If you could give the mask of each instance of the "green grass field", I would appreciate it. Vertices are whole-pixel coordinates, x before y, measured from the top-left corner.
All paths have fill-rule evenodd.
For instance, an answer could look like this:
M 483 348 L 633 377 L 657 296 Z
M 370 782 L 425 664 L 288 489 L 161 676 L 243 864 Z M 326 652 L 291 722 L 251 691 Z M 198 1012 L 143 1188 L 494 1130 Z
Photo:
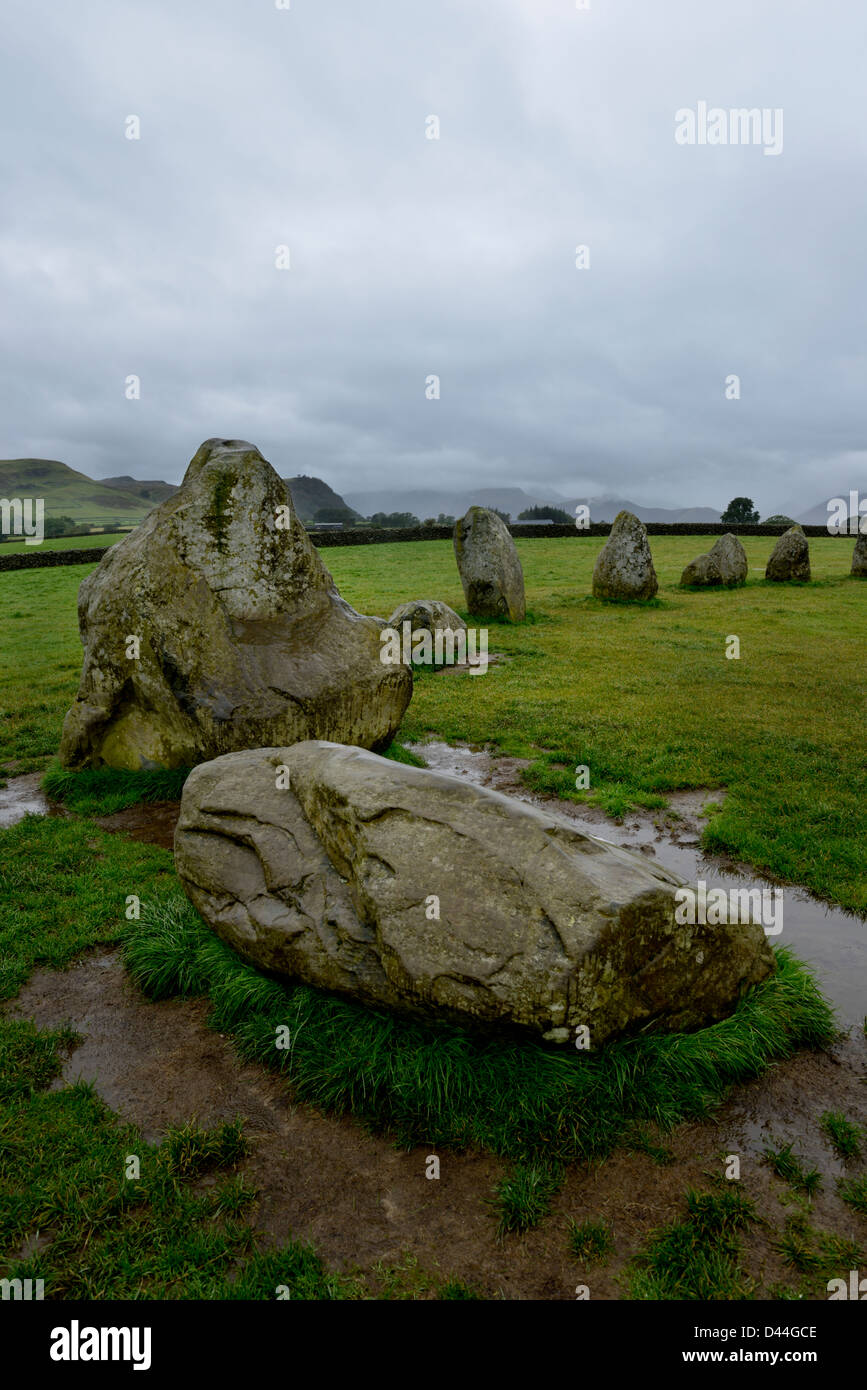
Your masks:
M 575 766 L 590 767 L 591 795 L 615 812 L 633 803 L 656 805 L 670 789 L 724 786 L 730 795 L 706 832 L 706 842 L 854 910 L 867 911 L 867 878 L 862 847 L 867 840 L 867 764 L 865 741 L 867 583 L 850 578 L 851 539 L 811 539 L 813 582 L 807 586 L 767 585 L 762 576 L 773 538 L 746 539 L 751 574 L 744 590 L 690 593 L 676 587 L 684 564 L 707 545 L 707 538 L 654 537 L 651 542 L 660 582 L 659 596 L 650 606 L 612 605 L 592 599 L 589 582 L 601 538 L 522 539 L 517 542 L 525 573 L 529 619 L 523 626 L 490 625 L 490 649 L 508 658 L 479 677 L 420 670 L 400 738 L 467 740 L 536 759 L 528 778 L 535 787 L 574 796 Z M 76 624 L 76 588 L 88 569 L 71 567 L 0 574 L 0 765 L 18 759 L 17 772 L 43 767 L 57 748 L 63 716 L 76 690 L 82 654 Z M 386 617 L 399 603 L 414 597 L 438 597 L 463 612 L 463 598 L 450 542 L 432 541 L 328 549 L 323 556 L 345 598 L 360 610 Z M 727 637 L 739 637 L 740 659 L 726 659 Z
M 79 549 L 95 549 L 115 543 L 124 536 L 125 532 L 98 532 L 93 534 L 86 535 L 46 538 L 39 547 L 30 545 L 23 540 L 5 541 L 0 546 L 0 557 L 21 552 L 30 552 L 36 554 L 42 551 L 59 551 Z

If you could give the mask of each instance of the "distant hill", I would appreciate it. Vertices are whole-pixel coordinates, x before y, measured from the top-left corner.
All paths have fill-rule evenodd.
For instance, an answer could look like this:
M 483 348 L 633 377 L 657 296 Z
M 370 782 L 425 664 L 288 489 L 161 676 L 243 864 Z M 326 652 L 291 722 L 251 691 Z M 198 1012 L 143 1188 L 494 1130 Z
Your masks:
M 0 498 L 44 498 L 46 517 L 66 515 L 79 524 L 105 525 L 115 522 L 128 526 L 138 524 L 152 508 L 176 493 L 179 486 L 160 480 L 138 480 L 126 474 L 97 481 L 59 461 L 43 459 L 0 460 Z M 321 507 L 346 507 L 344 500 L 321 479 L 302 475 L 285 479 L 301 520 L 310 522 Z
M 113 522 L 129 525 L 141 521 L 151 507 L 149 503 L 133 494 L 94 480 L 56 460 L 24 458 L 0 461 L 0 498 L 44 498 L 46 516 L 68 516 L 78 523 L 101 525 Z
M 828 508 L 828 502 L 833 498 L 843 499 L 848 509 L 850 500 L 849 494 L 853 489 L 848 486 L 835 492 L 829 491 L 828 495 L 806 511 L 796 517 L 796 521 L 803 525 L 827 525 L 831 513 Z M 858 489 L 859 501 L 867 498 L 867 488 Z
M 531 506 L 552 503 L 562 506 L 562 499 L 551 495 L 531 495 L 517 487 L 480 487 L 471 492 L 442 489 L 401 489 L 383 490 L 347 495 L 347 503 L 365 516 L 380 512 L 408 511 L 415 515 L 422 521 L 440 514 L 462 516 L 473 504 L 508 512 L 514 521 L 519 512 Z
M 321 479 L 304 475 L 283 479 L 289 487 L 295 507 L 302 520 L 312 521 L 317 511 L 325 507 L 339 508 L 348 507 L 341 496 Z M 154 505 L 171 496 L 178 490 L 178 486 L 159 481 L 140 481 L 126 475 L 104 480 L 105 485 L 130 493 L 143 500 L 149 501 Z
M 296 510 L 303 521 L 312 521 L 317 511 L 323 507 L 346 508 L 352 512 L 340 495 L 321 479 L 304 475 L 284 479 L 290 490 Z M 154 505 L 171 496 L 178 490 L 178 486 L 159 481 L 139 481 L 127 475 L 103 480 L 106 485 L 130 493 Z
M 360 515 L 348 503 L 327 484 L 320 479 L 303 475 L 283 479 L 289 488 L 296 510 L 303 521 L 312 521 L 317 511 L 322 508 L 346 508 L 356 516 Z
M 104 486 L 111 487 L 131 494 L 154 505 L 158 504 L 174 494 L 178 489 L 177 485 L 168 484 L 162 481 L 139 481 L 128 475 L 124 475 L 116 477 L 100 480 Z
M 679 524 L 693 522 L 718 523 L 721 517 L 721 511 L 706 507 L 674 508 L 653 507 L 635 503 L 628 499 L 608 496 L 599 498 L 574 498 L 564 505 L 573 514 L 577 505 L 582 504 L 589 505 L 591 521 L 598 522 L 612 522 L 619 511 L 624 510 L 631 512 L 644 522 Z

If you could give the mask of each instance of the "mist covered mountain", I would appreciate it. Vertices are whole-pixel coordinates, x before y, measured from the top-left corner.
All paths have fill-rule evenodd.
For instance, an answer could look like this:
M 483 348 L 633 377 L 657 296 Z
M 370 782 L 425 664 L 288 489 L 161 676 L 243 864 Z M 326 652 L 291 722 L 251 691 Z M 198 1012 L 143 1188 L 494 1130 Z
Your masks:
M 618 496 L 568 498 L 551 490 L 533 494 L 520 487 L 482 487 L 458 491 L 443 488 L 382 490 L 347 494 L 346 500 L 320 478 L 300 475 L 285 479 L 301 520 L 310 523 L 321 508 L 347 509 L 361 519 L 377 512 L 410 512 L 423 521 L 443 514 L 459 517 L 475 504 L 507 512 L 514 523 L 523 510 L 552 504 L 573 515 L 578 504 L 589 505 L 591 521 L 610 522 L 622 508 L 632 512 L 644 521 L 661 522 L 719 521 L 720 511 L 707 507 L 665 508 L 645 506 Z M 176 493 L 177 486 L 161 480 L 134 478 L 130 475 L 119 475 L 97 481 L 59 461 L 39 459 L 0 460 L 0 495 L 44 497 L 47 515 L 68 515 L 77 521 L 103 523 L 112 519 L 135 524 L 154 506 Z M 821 525 L 828 517 L 824 501 L 799 520 L 811 520 L 814 514 Z
M 794 519 L 803 525 L 827 525 L 830 516 L 834 513 L 834 509 L 829 509 L 828 502 L 835 498 L 842 499 L 846 505 L 849 516 L 855 515 L 857 511 L 857 500 L 854 507 L 850 507 L 850 490 L 848 486 L 835 492 L 829 491 L 827 496 L 799 515 Z M 858 500 L 867 500 L 867 486 L 857 492 Z
M 471 505 L 481 505 L 509 513 L 514 523 L 522 511 L 534 506 L 554 505 L 572 514 L 578 504 L 589 504 L 591 521 L 612 521 L 620 510 L 627 509 L 644 521 L 665 522 L 719 522 L 721 512 L 709 507 L 665 508 L 643 506 L 624 498 L 609 496 L 592 499 L 584 497 L 567 498 L 549 489 L 543 494 L 531 494 L 519 487 L 480 487 L 473 490 L 457 492 L 444 489 L 404 489 L 346 494 L 348 503 L 366 516 L 378 511 L 410 511 L 422 521 L 440 514 L 462 516 Z

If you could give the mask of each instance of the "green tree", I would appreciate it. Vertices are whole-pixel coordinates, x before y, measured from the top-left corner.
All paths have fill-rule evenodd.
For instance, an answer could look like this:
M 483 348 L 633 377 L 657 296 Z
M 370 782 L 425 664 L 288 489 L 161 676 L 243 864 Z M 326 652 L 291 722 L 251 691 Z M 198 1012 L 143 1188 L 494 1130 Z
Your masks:
M 519 513 L 518 521 L 549 520 L 553 522 L 574 525 L 574 518 L 562 509 L 552 505 L 545 505 L 541 506 L 534 506 Z
M 318 509 L 313 518 L 315 523 L 332 523 L 341 522 L 348 525 L 352 519 L 352 514 L 348 508 L 337 506 L 327 506 Z
M 416 528 L 421 525 L 419 518 L 408 512 L 399 512 L 387 513 L 379 512 L 372 515 L 369 519 L 370 526 L 377 528 Z
M 77 524 L 71 517 L 64 516 L 48 516 L 44 522 L 44 537 L 49 538 L 60 537 L 69 534 L 75 530 Z
M 760 518 L 759 513 L 754 507 L 752 499 L 745 497 L 734 497 L 721 517 L 721 522 L 748 525 L 754 525 L 759 523 Z

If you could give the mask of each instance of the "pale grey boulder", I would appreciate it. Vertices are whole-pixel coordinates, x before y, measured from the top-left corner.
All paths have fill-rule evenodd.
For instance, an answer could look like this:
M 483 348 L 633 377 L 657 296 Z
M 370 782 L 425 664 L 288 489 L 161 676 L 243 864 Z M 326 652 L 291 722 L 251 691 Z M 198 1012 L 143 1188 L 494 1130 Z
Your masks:
M 386 746 L 396 730 L 412 693 L 412 675 L 405 666 L 384 666 L 380 659 L 380 622 L 357 613 L 341 596 L 296 514 L 286 485 L 254 446 L 241 440 L 207 440 L 192 459 L 180 489 L 150 513 L 135 531 L 112 547 L 80 587 L 78 607 L 85 662 L 78 697 L 65 718 L 60 756 L 67 767 L 106 765 L 128 769 L 169 768 L 194 764 L 232 750 L 324 737 L 371 747 Z
M 646 600 L 656 595 L 658 584 L 645 526 L 635 515 L 623 509 L 615 518 L 608 537 L 596 560 L 592 581 L 592 592 L 597 598 L 623 600 Z
M 799 524 L 791 527 L 779 537 L 766 567 L 765 576 L 767 580 L 778 582 L 790 581 L 807 582 L 811 577 L 808 539 Z
M 412 631 L 429 631 L 432 635 L 437 631 L 466 631 L 466 623 L 450 606 L 439 600 L 420 599 L 407 602 L 396 608 L 387 621 L 386 626 L 400 632 L 404 622 L 410 622 Z
M 683 569 L 680 584 L 684 587 L 710 587 L 719 586 L 731 588 L 743 585 L 747 579 L 748 565 L 746 553 L 739 539 L 730 532 L 719 538 L 708 552 L 699 556 Z
M 472 505 L 463 518 L 457 519 L 453 534 L 454 551 L 468 610 L 473 616 L 484 617 L 506 616 L 515 622 L 524 620 L 526 609 L 523 571 L 512 536 L 502 519 L 487 508 Z
M 851 568 L 851 575 L 858 577 L 867 577 L 867 533 L 859 533 L 854 547 Z
M 196 768 L 186 782 L 175 840 L 175 864 L 184 889 L 207 923 L 248 961 L 261 968 L 407 1014 L 565 1042 L 586 1024 L 594 1047 L 625 1032 L 697 1029 L 731 1013 L 742 991 L 774 971 L 774 958 L 760 924 L 682 925 L 675 920 L 675 893 L 682 880 L 631 852 L 577 832 L 568 821 L 458 778 L 400 764 L 361 749 L 312 740 L 289 747 L 234 753 Z

